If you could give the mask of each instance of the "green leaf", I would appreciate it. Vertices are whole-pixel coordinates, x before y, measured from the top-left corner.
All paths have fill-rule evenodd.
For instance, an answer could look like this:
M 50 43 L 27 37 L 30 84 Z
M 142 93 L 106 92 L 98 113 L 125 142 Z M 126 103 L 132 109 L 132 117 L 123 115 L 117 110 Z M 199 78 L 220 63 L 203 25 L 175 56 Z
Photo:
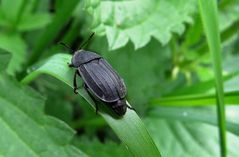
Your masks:
M 12 57 L 7 69 L 7 71 L 9 74 L 13 74 L 17 71 L 21 70 L 22 65 L 24 62 L 26 58 L 25 59 L 26 51 L 26 44 L 24 40 L 17 34 L 6 34 L 0 33 L 0 48 L 7 51 L 11 53 Z
M 163 157 L 177 157 L 181 156 L 186 157 L 216 157 L 220 156 L 219 146 L 218 139 L 219 141 L 218 135 L 218 131 L 217 127 L 200 122 L 184 121 L 168 119 L 150 118 L 146 118 L 145 123 L 155 142 L 158 147 L 161 151 Z M 239 137 L 229 132 L 227 132 L 227 139 L 228 157 L 234 157 L 239 156 Z
M 132 157 L 132 155 L 125 149 L 123 145 L 118 144 L 112 141 L 104 141 L 104 143 L 99 142 L 98 140 L 94 138 L 95 139 L 89 139 L 85 137 L 81 138 L 74 141 L 74 145 L 75 145 L 80 148 L 85 152 L 91 156 L 92 157 Z
M 2 0 L 1 3 L 1 7 L 2 13 L 3 13 L 5 18 L 10 22 L 14 22 L 16 19 L 22 4 L 24 0 L 20 0 L 16 1 L 12 0 Z
M 159 98 L 158 99 L 154 99 L 151 101 L 151 105 L 154 106 L 162 105 L 163 106 L 200 106 L 215 105 L 216 103 L 216 98 L 215 94 L 189 94 L 187 95 L 175 96 Z M 234 92 L 229 92 L 225 93 L 225 104 L 239 104 L 239 91 L 232 91 Z
M 231 26 L 234 22 L 236 22 L 239 18 L 238 13 L 239 15 L 239 1 L 237 0 L 229 0 L 231 1 L 227 1 L 221 2 L 222 4 L 219 3 L 220 10 L 219 11 L 219 20 L 220 26 L 219 24 L 220 30 L 220 31 L 224 30 Z
M 77 149 L 73 146 L 69 144 L 74 136 L 74 131 L 70 128 L 64 123 L 52 117 L 44 115 L 43 111 L 44 103 L 44 99 L 37 93 L 30 88 L 21 85 L 12 78 L 0 75 L 0 111 L 0 129 L 1 127 L 0 136 L 0 155 L 6 157 L 18 156 L 19 157 L 33 157 L 37 156 L 48 157 L 70 157 L 80 157 L 78 156 L 87 157 L 81 151 Z
M 61 4 L 58 9 L 51 22 L 41 35 L 37 41 L 32 53 L 29 58 L 27 65 L 30 66 L 37 62 L 39 58 L 43 55 L 45 51 L 44 50 L 50 43 L 54 41 L 58 34 L 60 30 L 64 27 L 66 23 L 69 19 L 71 17 L 72 13 L 76 7 L 79 2 L 78 0 L 72 0 L 70 1 L 62 1 L 58 4 Z
M 100 109 L 99 113 L 106 121 L 111 127 L 121 140 L 127 147 L 131 153 L 135 156 L 140 157 L 150 156 L 151 157 L 160 157 L 160 154 L 147 131 L 143 123 L 136 113 L 135 111 L 128 109 L 125 115 L 121 118 L 116 118 L 110 114 L 112 113 L 106 111 L 106 105 L 98 104 Z M 25 77 L 21 82 L 25 84 L 35 79 L 38 75 L 43 74 L 48 74 L 57 78 L 73 88 L 72 83 L 74 70 L 68 67 L 66 63 L 71 61 L 71 55 L 65 54 L 57 54 L 48 59 L 48 60 L 40 65 L 40 67 L 35 70 Z M 96 106 L 86 91 L 80 87 L 79 94 L 87 100 L 92 107 Z
M 22 18 L 22 16 L 27 15 L 32 15 L 32 11 L 34 7 L 35 0 L 18 0 L 17 2 L 13 0 L 4 0 L 2 1 L 1 2 L 0 13 L 3 18 L 4 18 L 3 22 L 0 22 L 2 25 L 7 26 L 10 31 L 15 31 L 16 28 L 19 22 Z M 33 21 L 32 23 L 34 23 Z
M 199 6 L 203 24 L 204 26 L 204 30 L 206 34 L 208 44 L 210 53 L 211 53 L 211 57 L 215 78 L 216 98 L 217 102 L 218 124 L 219 128 L 220 142 L 220 149 L 221 153 L 219 154 L 223 157 L 226 157 L 227 155 L 226 140 L 226 134 L 225 117 L 224 96 L 223 81 L 222 76 L 221 55 L 222 52 L 221 49 L 219 30 L 218 19 L 218 14 L 217 5 L 215 0 L 199 0 Z
M 18 27 L 17 25 L 19 31 L 30 31 L 36 29 L 38 29 L 44 27 L 48 24 L 49 24 L 51 19 L 49 14 L 46 13 L 42 14 L 44 13 L 39 13 L 37 14 L 30 14 L 23 17 L 21 19 L 18 25 Z
M 217 115 L 216 108 L 212 106 L 208 107 L 185 107 L 181 106 L 177 107 L 169 106 L 171 107 L 157 106 L 150 110 L 148 114 L 148 117 L 153 118 L 162 118 L 172 120 L 179 120 L 183 122 L 199 122 L 206 123 L 212 125 L 217 126 Z M 226 106 L 226 117 L 227 131 L 231 132 L 239 137 L 239 121 L 237 120 L 239 117 L 239 106 L 235 106 L 231 105 L 230 106 Z
M 86 2 L 85 6 L 90 15 L 93 17 L 92 26 L 95 31 L 100 34 L 106 34 L 108 41 L 110 49 L 116 49 L 121 47 L 125 45 L 130 40 L 134 43 L 135 49 L 137 49 L 144 46 L 150 41 L 151 37 L 154 37 L 164 45 L 168 43 L 171 38 L 172 33 L 182 34 L 185 29 L 184 22 L 191 23 L 192 21 L 190 16 L 195 10 L 195 0 L 188 1 L 184 0 L 173 0 L 169 1 L 159 0 L 142 0 L 120 1 L 111 1 L 91 0 Z
M 214 79 L 208 79 L 210 80 L 199 82 L 198 82 L 189 86 L 185 86 L 179 89 L 178 89 L 167 95 L 171 96 L 175 96 L 199 94 L 204 95 L 201 93 L 208 94 L 213 94 L 215 90 L 214 83 Z M 238 91 L 239 89 L 234 86 L 234 88 L 232 87 L 235 82 L 234 80 L 238 80 L 239 78 L 239 71 L 237 70 L 223 76 L 224 84 L 225 82 L 224 88 L 225 86 L 225 91 L 229 92 L 234 91 Z M 231 70 L 224 70 L 228 72 Z
M 1 49 L 0 50 L 0 73 L 3 71 L 5 71 L 7 67 L 11 57 L 11 54 L 8 52 Z

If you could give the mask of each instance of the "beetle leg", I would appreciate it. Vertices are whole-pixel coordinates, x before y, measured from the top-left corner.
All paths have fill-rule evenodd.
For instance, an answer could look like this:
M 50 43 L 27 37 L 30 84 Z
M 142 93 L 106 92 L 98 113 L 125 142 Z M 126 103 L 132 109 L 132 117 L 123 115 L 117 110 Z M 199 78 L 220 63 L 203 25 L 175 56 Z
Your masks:
M 68 63 L 66 64 L 70 67 L 74 67 L 74 65 L 70 63 Z
M 77 71 L 76 69 L 73 80 L 74 92 L 76 94 L 78 94 L 77 88 L 78 90 L 77 83 L 77 77 L 76 79 L 77 75 Z
M 85 83 L 84 82 L 84 87 L 86 90 L 88 94 L 94 102 L 95 104 L 95 109 L 96 107 L 95 113 L 98 114 L 98 109 L 99 111 L 98 105 L 96 100 L 91 94 L 88 89 L 89 89 Z
M 77 69 L 77 73 L 81 78 L 81 76 L 78 70 Z M 84 86 L 85 88 L 85 83 Z
M 127 107 L 128 108 L 135 111 L 136 113 L 136 110 L 132 107 L 128 105 L 126 105 Z
M 99 109 L 97 103 L 95 103 L 96 111 L 95 109 L 95 114 L 98 115 L 98 111 Z

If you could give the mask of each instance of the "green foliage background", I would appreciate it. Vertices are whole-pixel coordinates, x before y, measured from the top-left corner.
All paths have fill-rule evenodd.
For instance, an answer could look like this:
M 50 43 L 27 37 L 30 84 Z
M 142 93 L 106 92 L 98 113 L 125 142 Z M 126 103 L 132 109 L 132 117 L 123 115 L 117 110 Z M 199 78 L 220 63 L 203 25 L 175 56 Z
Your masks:
M 214 81 L 216 75 L 210 55 L 206 37 L 211 33 L 205 34 L 198 4 L 197 0 L 151 0 L 111 1 L 91 0 L 83 1 L 73 0 L 69 1 L 57 0 L 42 1 L 34 0 L 0 0 L 0 156 L 6 157 L 17 156 L 21 157 L 36 156 L 52 157 L 57 156 L 87 156 L 98 157 L 143 156 L 143 153 L 149 153 L 153 156 L 159 156 L 159 150 L 162 157 L 202 157 L 215 157 L 220 156 L 220 139 L 218 135 L 218 126 L 216 104 L 216 99 Z M 136 109 L 137 114 L 129 110 L 123 119 L 114 119 L 102 109 L 98 116 L 94 111 L 94 104 L 84 90 L 80 89 L 80 95 L 75 95 L 71 87 L 72 85 L 73 70 L 66 67 L 71 57 L 68 51 L 57 43 L 64 42 L 76 50 L 85 39 L 94 31 L 95 36 L 85 49 L 96 52 L 106 58 L 124 79 L 128 90 L 127 101 Z M 239 156 L 239 107 L 239 82 L 239 49 L 238 45 L 239 39 L 239 0 L 222 0 L 216 3 L 218 10 L 218 24 L 221 41 L 222 68 L 225 100 L 227 156 L 232 157 Z M 82 84 L 80 77 L 77 84 Z

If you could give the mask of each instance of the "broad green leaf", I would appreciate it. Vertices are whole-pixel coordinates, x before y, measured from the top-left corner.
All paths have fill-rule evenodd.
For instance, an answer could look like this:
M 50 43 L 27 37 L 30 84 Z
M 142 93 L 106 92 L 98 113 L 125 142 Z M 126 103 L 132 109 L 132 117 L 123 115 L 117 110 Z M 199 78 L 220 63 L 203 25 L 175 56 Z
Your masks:
M 142 0 L 120 1 L 110 1 L 92 0 L 87 1 L 85 6 L 90 15 L 93 17 L 92 26 L 95 31 L 100 34 L 105 34 L 107 37 L 110 49 L 116 49 L 125 46 L 130 39 L 134 44 L 136 50 L 137 49 L 144 46 L 150 41 L 151 37 L 154 37 L 164 45 L 166 45 L 171 38 L 173 32 L 180 35 L 184 32 L 185 28 L 184 23 L 191 23 L 192 21 L 191 14 L 196 11 L 195 5 L 195 0 L 188 1 L 184 0 L 172 0 L 168 1 L 162 0 Z
M 172 120 L 179 120 L 183 122 L 200 122 L 210 124 L 216 126 L 217 126 L 217 116 L 216 109 L 214 106 L 206 107 L 182 107 L 184 106 L 176 107 L 171 106 L 169 107 L 158 106 L 149 110 L 148 117 L 153 118 L 162 118 Z M 227 131 L 232 133 L 238 136 L 239 138 L 239 120 L 238 122 L 239 114 L 239 106 L 235 106 L 231 105 L 230 106 L 226 106 L 226 117 Z
M 45 14 L 41 13 L 37 13 L 39 14 L 30 14 L 23 17 L 22 17 L 21 21 L 20 21 L 18 26 L 17 26 L 19 31 L 30 31 L 36 29 L 42 28 L 46 26 L 48 24 L 49 24 L 51 19 L 49 14 L 43 13 Z
M 6 70 L 11 57 L 11 54 L 8 52 L 1 49 L 0 50 L 0 74 L 1 72 Z
M 185 121 L 176 120 L 168 119 L 150 118 L 146 118 L 145 123 L 154 140 L 156 144 L 162 151 L 162 156 L 167 157 L 182 157 L 180 156 L 187 157 L 220 157 L 218 131 L 217 127 L 207 124 L 199 122 Z M 228 157 L 234 157 L 239 156 L 239 137 L 229 132 L 227 132 L 227 141 Z
M 44 103 L 44 99 L 37 93 L 30 88 L 21 85 L 16 81 L 12 78 L 1 75 L 0 80 L 0 124 L 1 131 L 0 132 L 0 155 L 6 157 L 18 156 L 19 157 L 33 157 L 37 156 L 48 157 L 70 157 L 87 157 L 82 152 L 74 147 L 70 143 L 74 135 L 74 131 L 61 121 L 49 116 L 46 116 L 43 112 Z
M 21 70 L 22 65 L 24 62 L 26 58 L 25 56 L 26 54 L 26 44 L 24 40 L 19 36 L 21 35 L 15 34 L 6 34 L 0 33 L 0 48 L 7 51 L 11 53 L 12 57 L 7 69 L 7 71 L 9 74 L 13 74 L 17 71 Z
M 134 156 L 141 157 L 149 156 L 154 157 L 160 157 L 160 154 L 147 131 L 143 123 L 136 113 L 135 111 L 128 109 L 125 115 L 120 118 L 116 118 L 112 112 L 107 111 L 106 105 L 98 103 L 100 109 L 99 114 L 105 119 L 108 124 L 114 131 L 129 150 Z M 71 55 L 67 54 L 58 54 L 53 56 L 44 62 L 37 68 L 23 79 L 22 83 L 26 84 L 35 79 L 38 75 L 43 74 L 47 74 L 53 76 L 62 81 L 71 87 L 73 87 L 72 83 L 74 70 L 68 67 L 66 63 L 71 61 Z M 86 91 L 82 88 L 80 88 L 79 93 L 82 97 L 86 99 L 93 108 L 95 105 Z M 143 147 L 145 149 L 140 149 Z

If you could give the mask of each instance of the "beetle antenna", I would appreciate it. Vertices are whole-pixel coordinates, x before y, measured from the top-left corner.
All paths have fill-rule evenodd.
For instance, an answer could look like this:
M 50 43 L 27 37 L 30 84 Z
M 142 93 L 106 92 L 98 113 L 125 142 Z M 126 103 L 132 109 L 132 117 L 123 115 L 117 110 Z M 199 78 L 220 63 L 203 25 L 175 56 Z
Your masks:
M 73 53 L 74 53 L 74 51 L 71 47 L 66 44 L 62 42 L 58 43 L 61 45 L 62 45 Z
M 90 36 L 85 42 L 80 45 L 79 49 L 81 49 L 88 44 L 90 40 L 91 40 L 95 33 L 94 31 Z

